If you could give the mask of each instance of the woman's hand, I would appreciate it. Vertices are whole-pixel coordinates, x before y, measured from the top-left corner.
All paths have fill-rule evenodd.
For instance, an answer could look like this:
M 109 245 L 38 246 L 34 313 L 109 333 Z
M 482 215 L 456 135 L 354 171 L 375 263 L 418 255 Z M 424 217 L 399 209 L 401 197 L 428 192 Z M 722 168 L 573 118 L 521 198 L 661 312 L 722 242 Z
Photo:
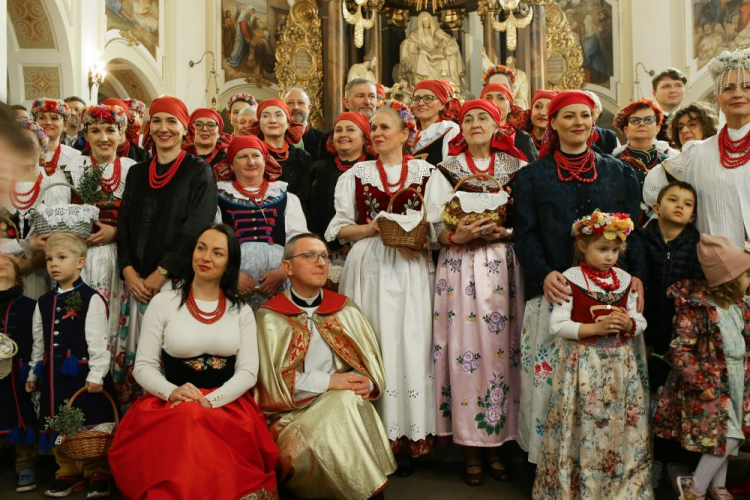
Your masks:
M 645 304 L 645 292 L 643 282 L 637 277 L 633 276 L 631 279 L 631 286 L 638 294 L 636 305 L 636 309 L 638 313 L 642 314 L 644 310 Z
M 132 266 L 128 266 L 123 271 L 123 275 L 130 294 L 134 297 L 137 302 L 145 304 L 149 302 L 153 295 L 145 285 L 143 280 L 140 275 L 136 272 Z
M 176 406 L 182 402 L 187 402 L 191 401 L 200 403 L 202 406 L 204 402 L 207 402 L 201 391 L 191 383 L 187 383 L 173 390 L 169 397 L 169 401 L 173 403 L 172 407 Z
M 457 244 L 464 244 L 469 242 L 478 238 L 484 238 L 489 234 L 493 233 L 497 226 L 490 218 L 486 217 L 478 220 L 470 224 L 468 223 L 469 215 L 467 215 L 462 218 L 457 226 L 454 234 L 451 238 L 452 241 Z
M 87 244 L 91 246 L 102 246 L 114 242 L 117 234 L 117 227 L 101 223 L 97 219 L 94 223 L 98 230 L 92 234 L 86 241 Z
M 543 284 L 544 296 L 551 303 L 561 305 L 565 302 L 569 301 L 572 293 L 569 287 L 567 279 L 559 271 L 552 271 L 546 277 Z
M 709 388 L 704 391 L 699 395 L 699 399 L 702 401 L 707 402 L 712 400 L 715 399 L 715 394 L 713 388 Z
M 240 271 L 238 281 L 238 291 L 241 296 L 247 296 L 252 294 L 256 290 L 256 285 L 252 278 L 247 274 Z
M 101 384 L 97 384 L 90 382 L 87 381 L 85 384 L 85 388 L 88 393 L 101 393 L 103 390 L 103 385 Z
M 479 236 L 483 239 L 489 242 L 501 240 L 508 240 L 513 233 L 500 225 L 496 225 L 494 229 L 483 236 Z
M 143 282 L 143 284 L 150 293 L 151 294 L 151 298 L 160 292 L 163 286 L 166 282 L 168 278 L 157 271 L 153 271 Z
M 47 240 L 50 236 L 50 234 L 46 234 L 40 235 L 35 232 L 31 236 L 29 241 L 31 249 L 33 253 L 39 253 L 43 252 Z
M 27 381 L 25 384 L 25 390 L 28 394 L 29 393 L 33 392 L 36 388 L 36 382 L 31 381 Z
M 287 274 L 281 267 L 267 272 L 260 278 L 261 285 L 256 289 L 265 295 L 270 296 L 268 297 L 275 295 L 287 279 Z

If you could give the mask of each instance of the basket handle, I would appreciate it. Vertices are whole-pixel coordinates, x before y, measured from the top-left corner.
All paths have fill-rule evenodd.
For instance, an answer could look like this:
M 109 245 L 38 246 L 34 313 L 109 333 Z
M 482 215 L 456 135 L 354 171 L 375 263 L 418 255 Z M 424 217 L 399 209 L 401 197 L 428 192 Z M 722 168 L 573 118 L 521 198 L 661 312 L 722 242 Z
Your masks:
M 109 402 L 113 411 L 114 416 L 115 420 L 115 426 L 119 425 L 119 415 L 117 410 L 117 406 L 112 398 L 107 392 L 103 390 L 100 394 L 104 395 Z M 82 393 L 86 391 L 85 385 L 77 391 L 68 401 L 68 407 L 72 407 L 73 403 L 78 396 Z
M 66 182 L 56 182 L 46 186 L 42 189 L 40 191 L 38 197 L 39 198 L 41 199 L 47 191 L 48 190 L 53 187 L 59 187 L 64 186 L 69 188 L 73 191 L 75 192 L 76 191 L 74 186 Z
M 471 179 L 487 178 L 493 180 L 497 184 L 498 190 L 502 190 L 502 186 L 498 180 L 493 176 L 489 174 L 485 173 L 479 173 L 477 174 L 471 175 L 464 178 L 456 185 L 453 191 L 454 195 L 463 184 L 463 183 Z M 483 191 L 486 192 L 486 187 L 482 187 Z
M 420 192 L 415 189 L 410 187 L 406 187 L 396 192 L 391 198 L 388 205 L 387 209 L 387 213 L 392 213 L 392 207 L 395 200 L 399 195 L 407 191 L 411 191 L 417 194 L 420 200 L 422 207 L 422 222 L 425 222 L 426 220 L 427 213 L 424 199 Z

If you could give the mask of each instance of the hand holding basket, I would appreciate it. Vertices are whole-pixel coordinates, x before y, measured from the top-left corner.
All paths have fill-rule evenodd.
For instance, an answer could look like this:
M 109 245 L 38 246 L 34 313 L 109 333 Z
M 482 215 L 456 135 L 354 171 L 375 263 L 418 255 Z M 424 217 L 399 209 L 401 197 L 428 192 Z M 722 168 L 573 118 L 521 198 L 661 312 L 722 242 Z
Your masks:
M 448 201 L 445 206 L 441 217 L 443 221 L 449 228 L 454 229 L 464 217 L 468 216 L 467 224 L 471 224 L 483 218 L 488 218 L 492 222 L 498 225 L 503 225 L 506 220 L 507 214 L 506 209 L 507 195 L 503 190 L 502 186 L 496 178 L 486 173 L 481 173 L 469 176 L 461 180 L 454 188 L 452 197 Z M 483 203 L 487 208 L 482 209 L 463 207 L 460 199 L 458 195 L 459 188 L 468 180 L 483 178 L 489 179 L 497 185 L 499 191 L 498 195 L 506 194 L 506 202 L 497 205 L 493 208 L 491 206 L 495 202 Z M 476 195 L 493 196 L 485 190 L 481 193 L 476 193 Z
M 394 202 L 399 195 L 407 191 L 415 192 L 419 199 L 422 209 L 422 219 L 415 228 L 408 232 L 401 227 L 398 222 L 382 217 L 377 219 L 379 233 L 381 240 L 385 246 L 396 248 L 408 248 L 414 250 L 422 250 L 425 244 L 429 227 L 424 199 L 420 193 L 415 189 L 408 187 L 400 190 L 391 197 L 389 204 L 387 208 L 387 213 L 391 215 Z

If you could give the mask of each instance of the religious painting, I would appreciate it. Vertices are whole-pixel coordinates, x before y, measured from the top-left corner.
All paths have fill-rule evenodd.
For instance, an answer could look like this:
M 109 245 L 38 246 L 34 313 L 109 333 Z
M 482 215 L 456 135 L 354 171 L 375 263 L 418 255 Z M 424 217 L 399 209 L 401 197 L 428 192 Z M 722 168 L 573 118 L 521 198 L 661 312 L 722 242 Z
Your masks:
M 692 21 L 690 25 L 692 29 L 692 55 L 697 70 L 701 69 L 715 56 L 726 50 L 750 47 L 750 0 L 691 0 L 688 6 Z
M 114 30 L 120 31 L 120 36 L 127 38 L 129 42 L 142 44 L 155 59 L 159 40 L 159 0 L 106 0 L 107 31 Z
M 276 49 L 289 14 L 289 3 L 285 0 L 221 0 L 221 63 L 226 82 L 242 78 L 259 86 L 278 83 L 275 72 L 276 58 Z
M 559 0 L 558 3 L 565 14 L 571 31 L 578 39 L 583 52 L 584 79 L 586 83 L 610 89 L 612 85 L 612 79 L 615 75 L 616 48 L 613 41 L 619 39 L 614 36 L 613 28 L 616 24 L 613 20 L 613 12 L 618 12 L 613 7 L 614 0 Z

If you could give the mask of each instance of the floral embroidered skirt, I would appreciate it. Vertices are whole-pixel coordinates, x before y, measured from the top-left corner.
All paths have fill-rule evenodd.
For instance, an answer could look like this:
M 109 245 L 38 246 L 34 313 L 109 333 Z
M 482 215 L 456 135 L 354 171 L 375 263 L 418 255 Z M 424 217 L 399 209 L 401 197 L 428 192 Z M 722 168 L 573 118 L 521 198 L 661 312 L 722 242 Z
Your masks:
M 533 492 L 534 500 L 563 499 L 581 499 L 644 500 L 652 498 L 648 420 L 648 400 L 631 343 L 627 342 L 618 347 L 595 346 L 568 340 L 561 340 L 557 367 L 555 371 L 547 421 L 547 432 L 544 437 Z
M 511 245 L 497 242 L 474 246 L 452 246 L 441 249 L 436 278 L 433 328 L 436 398 L 437 404 L 438 436 L 452 436 L 455 443 L 466 446 L 487 447 L 499 446 L 516 437 L 520 395 L 520 333 L 524 309 L 522 272 Z
M 109 344 L 111 352 L 114 353 L 117 336 L 121 321 L 120 315 L 123 298 L 123 282 L 120 277 L 120 273 L 117 263 L 117 246 L 115 242 L 100 246 L 88 246 L 86 260 L 81 276 L 84 282 L 96 290 L 104 299 L 107 303 L 109 324 Z

